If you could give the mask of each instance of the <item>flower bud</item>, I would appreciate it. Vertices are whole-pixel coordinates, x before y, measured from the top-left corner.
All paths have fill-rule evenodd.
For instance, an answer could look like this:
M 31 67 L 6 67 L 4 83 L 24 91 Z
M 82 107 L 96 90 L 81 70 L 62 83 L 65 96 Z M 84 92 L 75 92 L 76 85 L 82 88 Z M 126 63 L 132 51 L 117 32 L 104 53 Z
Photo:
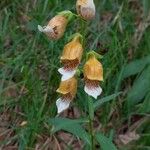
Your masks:
M 61 58 L 60 58 L 62 63 L 64 66 L 58 70 L 61 75 L 62 73 L 62 81 L 64 81 L 72 77 L 73 77 L 76 72 L 76 70 L 78 66 L 80 63 L 82 56 L 83 52 L 83 48 L 80 40 L 81 36 L 80 34 L 76 34 L 76 35 L 73 39 L 72 41 L 65 45 Z
M 63 36 L 66 29 L 66 27 L 68 23 L 71 19 L 73 15 L 72 12 L 68 11 L 63 11 L 61 12 L 57 15 L 54 17 L 49 21 L 47 26 L 41 27 L 39 24 L 38 27 L 39 31 L 45 33 L 50 39 L 54 39 L 55 40 L 59 39 Z
M 77 81 L 74 77 L 68 80 L 64 81 L 61 82 L 59 88 L 58 87 L 57 92 L 61 94 L 61 98 L 59 98 L 56 102 L 57 107 L 58 111 L 58 113 L 60 113 L 65 110 L 69 107 L 71 101 L 72 101 L 76 94 L 77 90 Z
M 99 82 L 102 81 L 103 81 L 103 69 L 101 63 L 97 60 L 95 56 L 93 55 L 94 56 L 90 56 L 90 57 L 86 63 L 85 62 L 84 69 L 84 73 L 85 85 L 84 89 L 87 94 L 94 97 L 96 100 L 98 95 L 99 96 L 101 94 L 102 90 L 100 86 L 99 87 Z
M 95 5 L 93 1 L 94 0 L 77 0 L 76 7 L 78 13 L 82 18 L 86 20 L 90 20 L 94 18 L 95 16 Z

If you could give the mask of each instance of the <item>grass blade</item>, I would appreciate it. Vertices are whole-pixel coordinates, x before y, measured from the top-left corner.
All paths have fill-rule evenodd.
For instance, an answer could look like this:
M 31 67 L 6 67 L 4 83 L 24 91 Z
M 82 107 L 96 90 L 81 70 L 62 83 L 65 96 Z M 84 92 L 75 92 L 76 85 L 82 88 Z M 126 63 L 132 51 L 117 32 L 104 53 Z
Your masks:
M 107 96 L 99 100 L 94 103 L 94 110 L 95 110 L 105 103 L 110 101 L 114 99 L 122 93 L 123 92 L 118 92 L 118 93 Z

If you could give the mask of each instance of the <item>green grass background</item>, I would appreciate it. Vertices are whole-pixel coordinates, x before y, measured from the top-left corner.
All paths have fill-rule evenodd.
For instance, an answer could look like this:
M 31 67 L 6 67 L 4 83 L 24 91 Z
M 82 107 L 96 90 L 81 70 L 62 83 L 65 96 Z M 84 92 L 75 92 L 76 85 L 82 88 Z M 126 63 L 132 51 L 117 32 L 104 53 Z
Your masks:
M 11 114 L 12 121 L 8 126 L 16 132 L 13 136 L 5 141 L 0 141 L 2 146 L 11 141 L 17 141 L 20 150 L 28 148 L 33 150 L 37 141 L 37 135 L 47 135 L 51 136 L 51 126 L 47 125 L 46 119 L 56 117 L 56 109 L 55 102 L 58 97 L 57 93 L 55 92 L 60 82 L 60 76 L 57 70 L 61 65 L 59 60 L 64 44 L 68 42 L 68 37 L 79 30 L 78 20 L 73 22 L 67 27 L 67 30 L 63 38 L 58 41 L 49 41 L 46 36 L 38 32 L 37 27 L 38 24 L 44 24 L 59 11 L 68 10 L 75 12 L 75 0 L 5 0 L 0 2 L 0 112 L 1 114 L 8 109 Z M 104 69 L 104 82 L 102 83 L 103 93 L 100 98 L 106 97 L 112 94 L 122 91 L 122 94 L 118 98 L 114 98 L 111 102 L 104 104 L 101 108 L 97 110 L 97 118 L 105 130 L 103 134 L 108 135 L 113 128 L 114 133 L 126 123 L 130 128 L 132 116 L 139 115 L 143 118 L 149 117 L 150 107 L 150 42 L 150 31 L 148 27 L 143 35 L 138 47 L 134 48 L 133 37 L 136 30 L 135 20 L 137 16 L 134 9 L 130 8 L 129 4 L 127 0 L 95 0 L 97 12 L 96 19 L 89 23 L 87 30 L 88 32 L 86 38 L 87 42 L 85 51 L 92 49 L 104 55 L 102 62 Z M 128 149 L 132 150 L 136 149 L 145 150 L 150 149 L 150 128 L 148 119 L 137 130 L 141 138 L 136 142 L 121 147 L 120 149 Z M 81 112 L 85 111 L 85 95 L 83 91 L 83 85 L 82 81 L 79 85 L 77 96 L 73 105 L 78 106 Z M 103 14 L 108 13 L 109 12 L 112 16 L 110 22 L 104 24 Z M 17 121 L 14 121 L 17 119 L 27 121 L 27 125 L 23 127 L 19 126 Z M 11 88 L 16 90 L 12 92 L 17 94 L 14 96 L 6 96 L 6 92 Z M 122 10 L 114 25 L 112 22 L 122 5 L 123 4 Z M 16 113 L 15 107 L 19 108 L 20 113 Z M 111 129 L 108 127 L 108 123 L 112 123 Z M 139 1 L 140 6 L 143 8 L 142 1 Z M 131 59 L 129 56 L 131 51 Z

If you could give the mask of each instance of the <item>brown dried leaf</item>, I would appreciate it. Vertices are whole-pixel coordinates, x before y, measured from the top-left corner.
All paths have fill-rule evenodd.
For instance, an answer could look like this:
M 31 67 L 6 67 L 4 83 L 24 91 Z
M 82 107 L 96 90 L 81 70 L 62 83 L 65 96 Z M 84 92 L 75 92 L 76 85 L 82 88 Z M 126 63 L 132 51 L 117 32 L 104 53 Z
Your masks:
M 140 138 L 139 134 L 138 134 L 134 131 L 130 132 L 125 133 L 127 134 L 121 134 L 118 136 L 121 142 L 126 145 L 127 144 L 132 141 L 134 140 L 138 140 Z
M 6 49 L 10 48 L 13 43 L 13 42 L 10 36 L 7 35 L 4 40 L 4 48 Z
M 6 81 L 0 80 L 0 84 L 4 85 L 3 86 L 3 89 L 2 96 L 9 98 L 14 98 L 18 96 L 18 92 L 17 87 L 15 83 L 11 81 Z
M 22 22 L 26 23 L 31 20 L 31 17 L 30 17 L 26 14 L 24 12 L 20 12 L 21 17 L 22 21 Z
M 150 13 L 145 20 L 144 18 L 140 23 L 139 23 L 137 28 L 133 36 L 133 38 L 132 43 L 135 50 L 134 49 L 134 53 L 139 44 L 146 30 L 150 25 Z

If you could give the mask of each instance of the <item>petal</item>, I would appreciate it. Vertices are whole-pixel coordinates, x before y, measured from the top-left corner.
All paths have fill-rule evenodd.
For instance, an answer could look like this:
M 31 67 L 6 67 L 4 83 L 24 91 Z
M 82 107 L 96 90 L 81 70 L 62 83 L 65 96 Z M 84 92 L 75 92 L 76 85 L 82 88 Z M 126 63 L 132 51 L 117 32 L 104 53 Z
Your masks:
M 38 26 L 38 30 L 41 32 L 46 32 L 44 33 L 53 32 L 53 29 L 48 26 L 43 27 L 39 25 Z
M 80 11 L 80 15 L 86 20 L 89 20 L 94 18 L 95 16 L 95 5 L 93 1 L 94 0 L 87 0 L 86 6 L 85 4 L 83 7 L 81 7 L 79 11 Z
M 67 109 L 68 108 L 70 104 L 70 100 L 64 100 L 60 98 L 56 101 L 57 110 L 59 110 L 56 112 L 60 113 Z
M 86 2 L 86 7 L 92 8 L 95 12 L 95 5 L 93 0 L 88 0 L 87 4 Z
M 60 68 L 59 70 L 58 68 L 58 72 L 62 75 L 61 81 L 63 81 L 67 80 L 71 78 L 75 75 L 76 71 L 75 69 L 73 70 L 65 70 L 64 68 Z
M 38 26 L 38 30 L 41 32 L 43 32 L 43 27 L 39 25 Z
M 86 86 L 85 85 L 84 90 L 88 95 L 89 95 L 95 98 L 96 100 L 97 98 L 102 92 L 102 88 L 100 86 L 96 87 L 92 87 L 92 89 L 90 86 L 90 88 Z

